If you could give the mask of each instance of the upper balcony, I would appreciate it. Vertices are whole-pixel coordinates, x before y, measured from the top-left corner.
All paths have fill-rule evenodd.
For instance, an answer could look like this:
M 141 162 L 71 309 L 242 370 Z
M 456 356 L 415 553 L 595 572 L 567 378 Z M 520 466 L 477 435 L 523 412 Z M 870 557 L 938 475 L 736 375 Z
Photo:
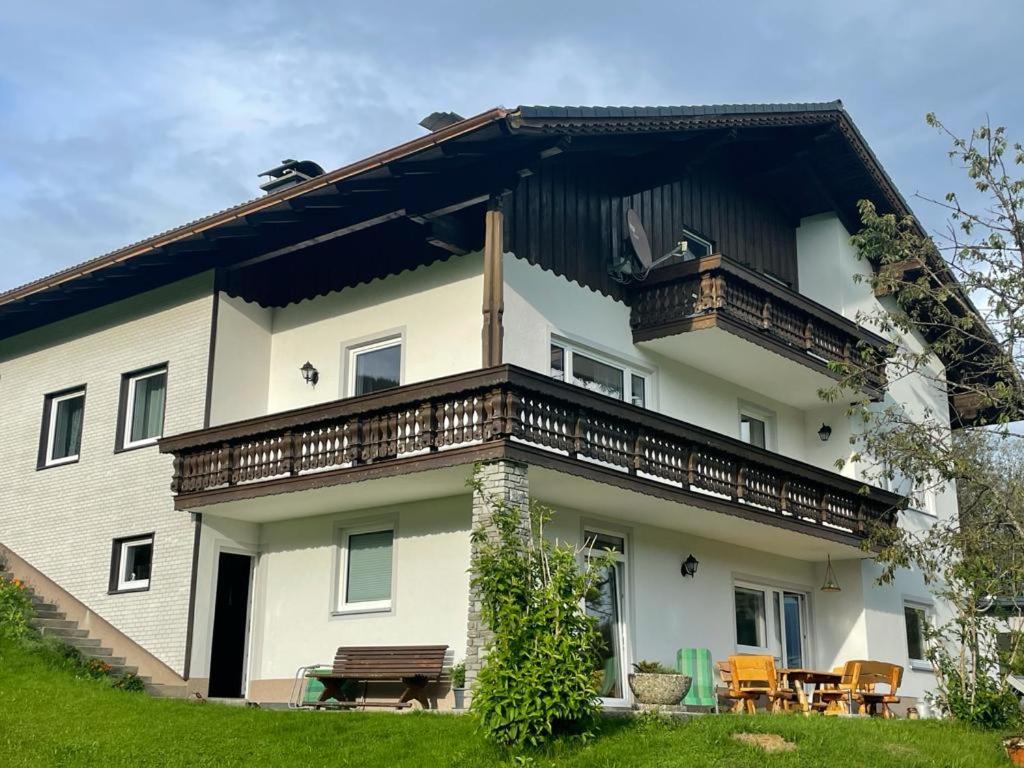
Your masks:
M 791 289 L 716 253 L 701 259 L 657 269 L 634 288 L 631 319 L 633 342 L 796 406 L 805 407 L 820 403 L 817 390 L 834 384 L 839 376 L 829 364 L 854 362 L 873 358 L 879 362 L 870 375 L 866 394 L 877 399 L 886 386 L 884 363 L 886 340 Z M 779 355 L 803 367 L 793 366 Z
M 161 439 L 160 451 L 174 454 L 173 490 L 177 509 L 218 508 L 240 517 L 267 504 L 267 496 L 389 477 L 396 488 L 399 477 L 421 472 L 411 486 L 413 493 L 427 493 L 429 471 L 472 464 L 476 461 L 506 458 L 678 504 L 665 507 L 667 515 L 681 516 L 717 512 L 853 546 L 865 538 L 873 522 L 892 523 L 902 500 L 899 496 L 713 432 L 512 365 L 494 367 Z M 295 514 L 303 507 L 293 495 L 288 502 L 274 502 Z

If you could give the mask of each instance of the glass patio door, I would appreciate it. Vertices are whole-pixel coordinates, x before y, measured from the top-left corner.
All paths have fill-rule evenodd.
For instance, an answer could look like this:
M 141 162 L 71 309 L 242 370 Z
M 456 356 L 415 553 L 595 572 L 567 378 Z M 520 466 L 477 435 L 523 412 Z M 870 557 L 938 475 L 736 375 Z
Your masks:
M 607 550 L 611 550 L 615 559 L 613 564 L 605 568 L 593 594 L 585 600 L 585 609 L 588 615 L 596 619 L 601 642 L 593 675 L 599 696 L 606 705 L 625 705 L 627 701 L 626 684 L 627 660 L 626 656 L 625 593 L 625 539 L 621 537 L 586 530 L 584 537 L 590 546 L 587 556 L 602 554 Z
M 811 664 L 807 644 L 807 634 L 808 620 L 805 594 L 774 587 L 749 583 L 736 583 L 734 591 L 736 626 L 737 651 L 743 653 L 772 655 L 780 666 L 790 668 L 802 668 Z

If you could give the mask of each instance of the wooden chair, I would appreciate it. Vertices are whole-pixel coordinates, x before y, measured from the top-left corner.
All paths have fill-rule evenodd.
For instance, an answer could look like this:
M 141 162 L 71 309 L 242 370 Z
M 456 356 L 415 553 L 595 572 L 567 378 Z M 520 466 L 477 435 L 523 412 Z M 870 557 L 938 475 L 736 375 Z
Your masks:
M 903 667 L 895 664 L 865 660 L 854 660 L 847 663 L 843 670 L 843 679 L 840 685 L 849 689 L 853 700 L 858 704 L 858 713 L 873 716 L 881 716 L 887 719 L 894 717 L 889 705 L 898 703 L 902 700 L 897 694 L 902 681 Z M 878 686 L 888 686 L 888 692 L 876 690 Z
M 330 674 L 314 672 L 310 676 L 321 682 L 324 688 L 314 707 L 333 706 L 344 708 L 375 706 L 407 708 L 416 700 L 425 710 L 430 707 L 425 688 L 430 682 L 439 680 L 442 673 L 447 646 L 428 646 L 338 647 Z M 368 702 L 366 696 L 369 682 L 402 682 L 406 687 L 397 702 Z M 348 694 L 346 683 L 362 683 L 362 701 L 357 701 Z M 331 698 L 337 703 L 331 705 L 326 704 Z
M 792 688 L 781 688 L 773 656 L 729 656 L 731 671 L 730 697 L 737 699 L 745 708 L 748 713 L 752 714 L 756 712 L 756 700 L 762 696 L 766 696 L 770 712 L 789 711 L 790 705 L 798 700 L 797 694 Z
M 734 697 L 732 693 L 732 669 L 729 661 L 719 661 L 715 663 L 715 667 L 722 685 L 716 687 L 716 696 L 732 702 L 729 707 L 730 713 L 740 713 L 743 709 L 743 699 Z

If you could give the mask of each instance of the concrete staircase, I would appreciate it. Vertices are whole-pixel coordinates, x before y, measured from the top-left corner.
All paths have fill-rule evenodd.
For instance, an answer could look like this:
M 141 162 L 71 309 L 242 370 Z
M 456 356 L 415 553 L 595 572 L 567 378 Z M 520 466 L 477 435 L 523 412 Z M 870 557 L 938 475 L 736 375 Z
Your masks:
M 138 667 L 132 665 L 122 656 L 115 656 L 112 649 L 104 646 L 100 639 L 91 637 L 88 629 L 81 628 L 78 621 L 69 619 L 60 606 L 39 596 L 31 584 L 21 578 L 23 585 L 30 597 L 34 614 L 29 624 L 45 637 L 53 637 L 67 645 L 76 648 L 85 658 L 101 660 L 110 666 L 109 675 L 116 676 L 127 674 L 138 674 Z M 140 675 L 148 693 L 155 696 L 180 698 L 187 694 L 186 685 L 160 684 L 154 683 L 149 676 Z M 18 578 L 18 575 L 9 570 L 0 552 L 0 577 L 8 579 Z

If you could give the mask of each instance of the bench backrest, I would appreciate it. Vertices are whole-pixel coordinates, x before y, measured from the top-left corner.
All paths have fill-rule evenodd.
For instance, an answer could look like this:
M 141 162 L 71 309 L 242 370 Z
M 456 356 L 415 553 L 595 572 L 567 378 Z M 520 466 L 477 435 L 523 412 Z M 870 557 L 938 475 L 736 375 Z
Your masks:
M 396 680 L 408 677 L 422 676 L 434 680 L 439 679 L 442 673 L 447 646 L 385 646 L 363 647 L 338 647 L 332 670 L 335 676 L 364 680 L 372 679 L 389 680 Z
M 732 691 L 739 692 L 746 688 L 753 687 L 766 688 L 773 692 L 777 689 L 778 679 L 774 657 L 765 655 L 737 655 L 729 657 L 732 679 L 730 685 Z
M 902 682 L 903 667 L 895 664 L 866 660 L 854 660 L 847 663 L 843 670 L 843 676 L 842 687 L 846 687 L 856 692 L 875 692 L 875 686 L 880 684 L 888 686 L 891 696 L 896 694 Z

